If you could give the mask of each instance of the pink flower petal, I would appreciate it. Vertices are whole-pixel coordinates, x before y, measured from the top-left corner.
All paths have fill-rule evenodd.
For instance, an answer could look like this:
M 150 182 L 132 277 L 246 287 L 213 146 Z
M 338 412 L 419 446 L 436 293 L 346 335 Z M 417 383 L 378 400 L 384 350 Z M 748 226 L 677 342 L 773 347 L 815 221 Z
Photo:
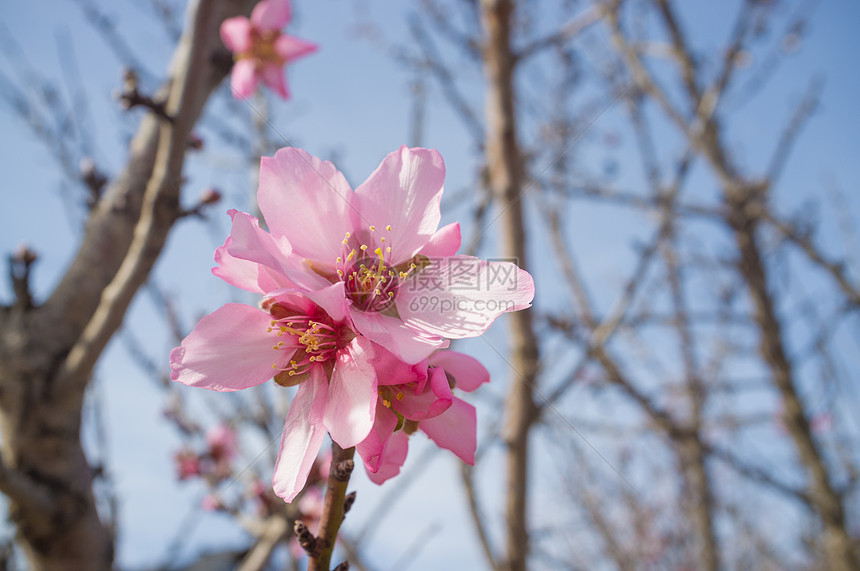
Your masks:
M 335 366 L 329 383 L 328 398 L 325 409 L 324 423 L 334 441 L 344 448 L 348 448 L 354 446 L 366 438 L 373 426 L 376 409 L 377 394 L 376 374 L 371 362 L 374 355 L 372 344 L 366 339 L 360 336 L 353 339 L 347 347 L 337 353 Z
M 346 299 L 345 292 L 344 283 L 340 281 L 333 284 L 314 290 L 305 292 L 304 295 L 315 303 L 325 311 L 334 321 L 339 322 L 344 321 L 348 313 L 348 308 L 351 302 Z
M 458 398 L 454 397 L 451 407 L 444 414 L 422 421 L 418 427 L 427 434 L 433 442 L 442 448 L 450 450 L 462 460 L 470 465 L 474 465 L 474 459 L 476 448 L 476 432 L 477 424 L 475 410 L 473 406 Z
M 182 342 L 181 346 L 170 352 L 171 379 L 187 385 L 206 388 L 218 391 L 235 391 L 260 384 L 271 378 L 274 373 L 273 365 L 280 368 L 289 363 L 293 351 L 285 350 L 273 350 L 275 336 L 267 330 L 270 325 L 271 316 L 261 310 L 241 304 L 227 304 L 204 317 Z
M 397 310 L 403 321 L 412 328 L 428 335 L 436 335 L 452 339 L 474 337 L 482 334 L 498 316 L 505 312 L 528 308 L 534 296 L 534 284 L 530 275 L 510 262 L 488 262 L 466 255 L 433 259 L 431 265 L 420 270 L 401 285 L 396 297 Z
M 281 34 L 274 43 L 274 48 L 277 55 L 288 63 L 294 60 L 310 54 L 314 52 L 318 49 L 317 45 L 286 34 Z
M 437 349 L 442 347 L 444 341 L 438 337 L 434 338 L 408 327 L 399 319 L 376 312 L 366 312 L 350 307 L 349 314 L 356 328 L 360 333 L 376 343 L 385 347 L 399 358 L 408 364 L 415 364 L 425 359 Z
M 377 373 L 378 383 L 379 386 L 390 385 L 395 385 L 420 382 L 423 388 L 423 382 L 427 376 L 428 361 L 426 359 L 414 365 L 406 363 L 386 349 L 379 345 L 374 345 L 375 356 L 374 359 L 374 367 Z
M 300 385 L 297 393 L 291 404 L 282 435 L 280 448 L 273 475 L 273 487 L 276 494 L 290 503 L 302 489 L 312 468 L 325 434 L 325 430 L 322 424 L 322 413 L 326 398 L 327 386 L 324 372 L 319 368 L 313 368 L 309 379 Z
M 468 392 L 475 391 L 481 384 L 491 381 L 488 371 L 477 359 L 465 354 L 449 350 L 444 351 L 438 351 L 431 356 L 429 361 L 432 366 L 441 368 L 456 381 L 456 388 Z
M 239 60 L 234 64 L 230 79 L 231 87 L 234 97 L 238 99 L 246 99 L 254 94 L 257 87 L 258 76 L 254 62 L 248 58 Z
M 461 244 L 461 231 L 459 221 L 446 225 L 433 234 L 429 241 L 419 253 L 430 258 L 451 256 L 455 255 Z
M 258 202 L 271 231 L 278 236 L 287 236 L 296 254 L 313 261 L 315 270 L 334 275 L 336 258 L 343 255 L 343 240 L 347 231 L 352 230 L 350 202 L 352 191 L 344 176 L 329 162 L 321 160 L 302 150 L 288 147 L 279 150 L 274 157 L 263 157 L 261 163 Z
M 410 259 L 428 243 L 438 227 L 441 216 L 440 205 L 445 173 L 443 160 L 437 151 L 419 148 L 411 149 L 403 146 L 398 150 L 388 155 L 364 183 L 356 189 L 354 203 L 360 214 L 359 218 L 362 229 L 374 224 L 378 231 L 390 224 L 392 231 L 384 233 L 387 238 L 386 244 L 392 248 L 391 257 L 392 265 L 397 265 Z
M 283 99 L 289 99 L 289 93 L 286 82 L 285 73 L 282 65 L 270 62 L 264 62 L 260 73 L 262 82 L 271 89 Z
M 268 307 L 273 300 L 284 306 L 291 312 L 304 315 L 313 316 L 319 312 L 318 306 L 310 299 L 306 295 L 306 291 L 302 289 L 290 288 L 286 288 L 269 292 L 263 297 L 263 307 Z
M 249 19 L 241 16 L 226 19 L 221 25 L 220 30 L 220 34 L 222 41 L 227 48 L 235 54 L 242 53 L 248 51 L 251 45 L 251 25 Z
M 368 435 L 363 441 L 356 445 L 356 449 L 363 461 L 367 472 L 377 472 L 382 464 L 384 453 L 389 439 L 394 432 L 398 421 L 397 416 L 389 409 L 378 402 L 377 407 L 375 420 L 372 429 Z
M 263 293 L 282 288 L 295 287 L 294 283 L 285 275 L 285 268 L 291 265 L 286 256 L 291 253 L 290 243 L 283 239 L 277 240 L 259 227 L 258 219 L 246 213 L 233 210 L 227 211 L 232 220 L 232 230 L 224 245 L 215 250 L 215 259 L 219 267 L 213 268 L 213 274 L 236 286 L 249 291 Z
M 451 406 L 453 397 L 444 369 L 439 368 L 430 369 L 430 386 L 419 392 L 410 391 L 407 387 L 400 387 L 403 394 L 402 400 L 392 399 L 392 407 L 399 413 L 409 420 L 422 421 L 442 414 Z
M 399 474 L 401 468 L 405 462 L 408 452 L 408 436 L 402 431 L 398 431 L 391 435 L 387 443 L 386 448 L 383 454 L 382 462 L 376 472 L 368 472 L 368 476 L 371 481 L 377 484 L 381 484 L 387 480 Z
M 253 25 L 259 30 L 266 30 L 275 31 L 280 30 L 289 23 L 291 16 L 290 0 L 261 0 L 255 7 L 252 12 L 250 20 Z
M 264 294 L 267 292 L 267 288 L 260 286 L 260 269 L 259 264 L 232 257 L 227 252 L 227 248 L 230 240 L 229 236 L 226 243 L 222 246 L 216 249 L 214 257 L 216 265 L 211 271 L 215 275 L 232 285 L 253 293 Z

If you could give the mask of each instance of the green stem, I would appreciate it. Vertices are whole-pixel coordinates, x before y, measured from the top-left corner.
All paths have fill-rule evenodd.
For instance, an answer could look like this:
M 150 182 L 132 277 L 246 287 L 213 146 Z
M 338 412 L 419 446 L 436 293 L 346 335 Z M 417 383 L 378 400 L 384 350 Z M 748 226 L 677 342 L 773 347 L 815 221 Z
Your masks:
M 344 518 L 344 501 L 349 480 L 354 464 L 352 459 L 355 452 L 354 447 L 344 450 L 337 444 L 332 442 L 332 460 L 328 480 L 323 510 L 318 532 L 316 555 L 310 555 L 308 571 L 329 571 L 332 554 L 340 527 Z

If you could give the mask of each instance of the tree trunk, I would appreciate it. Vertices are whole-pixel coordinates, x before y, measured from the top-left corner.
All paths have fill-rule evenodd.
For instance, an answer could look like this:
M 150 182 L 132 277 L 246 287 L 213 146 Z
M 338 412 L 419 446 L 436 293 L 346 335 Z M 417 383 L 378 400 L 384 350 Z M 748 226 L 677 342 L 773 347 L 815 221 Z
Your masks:
M 515 260 L 521 268 L 528 270 L 522 204 L 522 158 L 517 139 L 513 75 L 516 60 L 511 50 L 510 38 L 514 4 L 508 0 L 485 0 L 481 2 L 484 35 L 484 63 L 486 79 L 486 116 L 487 122 L 486 159 L 490 185 L 501 213 L 498 218 L 502 239 L 502 255 Z M 508 315 L 511 345 L 511 376 L 506 406 L 506 424 L 504 437 L 507 447 L 508 494 L 506 504 L 506 560 L 501 567 L 507 571 L 523 571 L 527 568 L 528 542 L 527 509 L 529 432 L 536 419 L 534 396 L 538 355 L 537 343 L 533 332 L 531 311 L 521 311 Z
M 137 289 L 145 282 L 180 212 L 179 197 L 182 168 L 188 138 L 210 94 L 229 70 L 229 55 L 219 41 L 219 24 L 227 17 L 251 12 L 252 0 L 202 0 L 189 10 L 188 24 L 174 53 L 168 85 L 154 98 L 163 100 L 168 120 L 147 113 L 133 141 L 127 166 L 92 211 L 77 255 L 45 305 L 34 307 L 27 295 L 0 312 L 0 489 L 10 500 L 10 517 L 17 527 L 17 540 L 33 570 L 109 570 L 113 563 L 113 531 L 100 520 L 92 487 L 94 474 L 79 442 L 84 394 L 96 360 L 119 327 Z

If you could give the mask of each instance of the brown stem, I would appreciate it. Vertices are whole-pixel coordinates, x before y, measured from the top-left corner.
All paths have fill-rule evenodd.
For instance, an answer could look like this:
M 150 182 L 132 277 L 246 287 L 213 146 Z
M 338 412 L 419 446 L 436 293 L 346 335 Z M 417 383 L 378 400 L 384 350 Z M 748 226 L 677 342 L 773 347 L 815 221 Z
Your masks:
M 354 464 L 353 459 L 355 448 L 342 449 L 337 443 L 332 442 L 332 460 L 328 480 L 323 510 L 316 540 L 316 553 L 310 556 L 309 561 L 308 571 L 329 571 L 332 553 L 337 539 L 338 532 L 343 521 L 345 513 L 344 505 L 348 483 Z

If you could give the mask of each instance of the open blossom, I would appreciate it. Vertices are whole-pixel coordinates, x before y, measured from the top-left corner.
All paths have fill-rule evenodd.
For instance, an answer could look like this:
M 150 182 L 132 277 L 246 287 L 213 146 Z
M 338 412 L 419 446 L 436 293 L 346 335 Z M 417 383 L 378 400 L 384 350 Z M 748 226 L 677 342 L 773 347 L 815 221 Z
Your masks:
M 403 147 L 387 156 L 366 181 L 353 191 L 342 174 L 330 163 L 293 148 L 281 149 L 273 158 L 262 158 L 258 203 L 271 231 L 264 231 L 255 217 L 232 209 L 232 233 L 216 252 L 214 273 L 231 284 L 262 296 L 261 308 L 229 303 L 204 318 L 170 355 L 172 380 L 223 392 L 256 386 L 272 378 L 282 386 L 299 386 L 288 413 L 273 480 L 275 493 L 291 502 L 304 486 L 326 432 L 343 448 L 357 446 L 376 482 L 396 474 L 406 457 L 406 436 L 418 429 L 467 462 L 473 462 L 475 447 L 475 409 L 452 394 L 452 385 L 470 391 L 489 378 L 475 359 L 444 350 L 451 339 L 480 336 L 501 313 L 529 308 L 535 289 L 530 275 L 509 262 L 490 262 L 455 254 L 461 243 L 458 223 L 439 228 L 445 168 L 437 151 Z
M 373 423 L 377 399 L 376 373 L 370 362 L 374 354 L 371 342 L 353 332 L 345 321 L 339 304 L 331 303 L 331 290 L 303 293 L 283 288 L 264 298 L 261 309 L 239 304 L 228 304 L 207 315 L 171 354 L 171 378 L 184 384 L 219 391 L 234 391 L 258 385 L 274 377 L 278 385 L 300 386 L 287 416 L 273 481 L 275 492 L 290 502 L 303 487 L 319 450 L 326 432 L 340 445 L 346 448 L 354 446 L 366 437 Z
M 457 222 L 438 229 L 445 171 L 441 156 L 434 150 L 403 147 L 387 156 L 366 181 L 353 191 L 342 174 L 331 164 L 296 148 L 281 148 L 274 157 L 262 158 L 258 203 L 272 233 L 266 233 L 248 222 L 248 215 L 234 214 L 231 240 L 215 255 L 221 265 L 242 276 L 230 282 L 251 291 L 263 292 L 286 282 L 311 290 L 326 288 L 342 292 L 340 308 L 358 333 L 387 348 L 406 363 L 417 364 L 452 339 L 480 336 L 501 313 L 528 308 L 535 292 L 531 276 L 511 262 L 492 262 L 455 254 L 460 245 L 460 228 Z
M 376 416 L 373 429 L 365 440 L 355 447 L 364 462 L 369 478 L 378 485 L 398 474 L 407 457 L 409 436 L 419 430 L 423 432 L 440 447 L 451 451 L 467 464 L 473 465 L 476 446 L 476 416 L 474 407 L 453 395 L 452 389 L 456 388 L 470 392 L 489 380 L 489 374 L 479 362 L 470 356 L 449 350 L 439 351 L 421 363 L 410 366 L 400 362 L 389 353 L 379 350 L 374 362 L 380 375 Z
M 315 51 L 317 46 L 281 32 L 291 19 L 290 0 L 263 0 L 255 6 L 250 18 L 239 16 L 228 19 L 223 22 L 220 29 L 222 41 L 233 52 L 236 61 L 231 76 L 231 85 L 236 98 L 246 98 L 253 94 L 259 82 L 264 83 L 286 100 L 289 96 L 283 69 L 285 64 Z

